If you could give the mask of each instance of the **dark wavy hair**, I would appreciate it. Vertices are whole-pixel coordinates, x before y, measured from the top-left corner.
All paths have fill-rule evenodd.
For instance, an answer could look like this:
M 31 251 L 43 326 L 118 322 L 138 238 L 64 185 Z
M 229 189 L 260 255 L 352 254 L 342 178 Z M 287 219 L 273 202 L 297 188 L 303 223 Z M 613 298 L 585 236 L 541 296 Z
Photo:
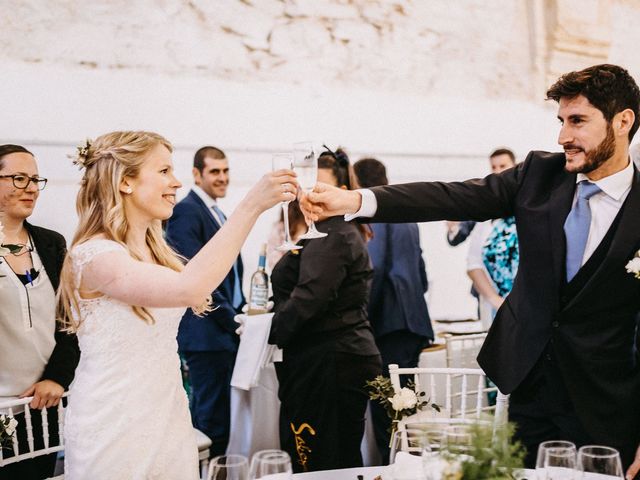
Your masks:
M 617 65 L 605 64 L 600 64 L 578 71 L 574 71 L 561 76 L 547 91 L 547 100 L 553 100 L 559 102 L 561 98 L 573 98 L 582 94 L 592 105 L 602 112 L 606 120 L 610 123 L 616 114 L 626 109 L 631 109 L 635 115 L 635 121 L 629 132 L 629 143 L 640 126 L 640 90 L 634 79 L 630 75 L 627 70 Z
M 4 163 L 3 158 L 7 155 L 14 153 L 25 153 L 29 154 L 33 156 L 32 152 L 31 152 L 24 147 L 20 145 L 8 144 L 0 145 L 0 169 L 4 168 Z

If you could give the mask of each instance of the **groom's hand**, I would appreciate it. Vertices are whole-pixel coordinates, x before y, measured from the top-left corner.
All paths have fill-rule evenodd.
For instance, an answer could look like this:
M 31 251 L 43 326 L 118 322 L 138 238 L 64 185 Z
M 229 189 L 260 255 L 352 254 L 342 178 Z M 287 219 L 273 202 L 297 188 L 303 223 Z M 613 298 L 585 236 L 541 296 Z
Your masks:
M 327 217 L 355 213 L 360 209 L 362 200 L 360 192 L 347 190 L 332 186 L 324 183 L 318 182 L 312 192 L 302 197 L 300 204 L 304 214 L 308 218 L 317 221 L 320 215 Z
M 64 392 L 64 388 L 53 380 L 43 380 L 36 383 L 19 395 L 19 398 L 34 396 L 29 406 L 34 409 L 51 408 L 49 407 L 57 406 Z

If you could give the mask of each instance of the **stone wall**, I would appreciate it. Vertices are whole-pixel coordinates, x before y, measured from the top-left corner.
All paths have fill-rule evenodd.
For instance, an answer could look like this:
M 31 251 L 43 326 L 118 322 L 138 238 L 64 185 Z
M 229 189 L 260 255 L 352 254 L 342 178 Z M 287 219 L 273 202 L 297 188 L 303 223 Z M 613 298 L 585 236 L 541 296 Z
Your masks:
M 2 67 L 0 142 L 23 143 L 37 153 L 42 173 L 50 179 L 32 220 L 63 232 L 69 238 L 75 226 L 73 202 L 78 175 L 66 157 L 79 141 L 115 129 L 149 129 L 161 132 L 176 144 L 175 162 L 186 191 L 190 182 L 190 159 L 195 148 L 209 142 L 226 149 L 232 161 L 233 181 L 230 196 L 222 202 L 229 213 L 260 174 L 269 169 L 271 152 L 289 148 L 294 141 L 312 138 L 333 145 L 344 144 L 354 156 L 375 155 L 388 164 L 391 181 L 452 180 L 487 174 L 486 156 L 495 146 L 509 145 L 521 159 L 531 149 L 554 149 L 557 133 L 554 106 L 543 102 L 545 88 L 562 72 L 605 61 L 623 64 L 640 79 L 640 3 L 632 0 L 331 0 L 0 0 L 0 60 Z M 465 274 L 465 245 L 451 250 L 444 241 L 443 224 L 421 225 L 423 246 L 432 284 L 429 302 L 435 316 L 473 316 L 474 308 Z M 260 219 L 243 250 L 249 272 L 256 261 L 259 243 L 265 239 L 276 211 Z

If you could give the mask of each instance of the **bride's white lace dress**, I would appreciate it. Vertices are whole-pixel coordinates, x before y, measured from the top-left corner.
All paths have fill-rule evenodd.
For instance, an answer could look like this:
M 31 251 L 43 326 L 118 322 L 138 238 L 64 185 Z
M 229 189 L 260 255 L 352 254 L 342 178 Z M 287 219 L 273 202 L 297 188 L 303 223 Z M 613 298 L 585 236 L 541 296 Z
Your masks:
M 78 332 L 81 357 L 72 386 L 65 421 L 65 480 L 142 479 L 192 480 L 198 478 L 198 453 L 185 391 L 182 386 L 176 337 L 178 326 L 184 309 L 152 309 L 156 324 L 150 326 L 134 313 L 129 305 L 104 296 L 94 299 L 80 301 L 80 312 L 83 322 Z M 125 249 L 116 242 L 95 239 L 74 247 L 70 253 L 72 259 L 77 287 L 84 267 L 100 253 Z

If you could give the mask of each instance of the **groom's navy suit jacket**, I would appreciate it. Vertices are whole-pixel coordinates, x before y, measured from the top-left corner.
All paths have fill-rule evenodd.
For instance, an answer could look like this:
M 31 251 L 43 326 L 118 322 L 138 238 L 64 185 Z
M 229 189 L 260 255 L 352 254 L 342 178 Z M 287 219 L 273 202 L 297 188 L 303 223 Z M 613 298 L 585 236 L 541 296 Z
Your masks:
M 243 268 L 240 255 L 237 260 L 239 277 L 236 279 L 233 268 L 213 294 L 213 310 L 201 317 L 194 314 L 189 308 L 184 315 L 180 324 L 178 335 L 178 342 L 180 351 L 237 351 L 239 339 L 235 332 L 238 325 L 234 320 L 236 312 L 231 303 L 233 296 L 234 281 L 241 281 Z M 173 214 L 167 224 L 166 230 L 167 240 L 172 247 L 183 256 L 190 259 L 214 236 L 221 227 L 217 222 L 207 206 L 195 192 L 190 191 L 188 195 L 175 206 Z
M 572 282 L 566 285 L 564 222 L 571 209 L 576 185 L 576 175 L 564 171 L 565 155 L 560 153 L 531 152 L 524 162 L 507 171 L 478 180 L 449 183 L 418 183 L 372 188 L 379 206 L 372 222 L 414 222 L 438 220 L 484 220 L 515 215 L 519 240 L 520 264 L 513 288 L 498 312 L 478 358 L 481 366 L 503 393 L 510 393 L 520 385 L 547 347 L 553 349 L 563 379 L 577 414 L 594 441 L 614 446 L 637 446 L 640 436 L 640 373 L 636 334 L 640 304 L 640 281 L 625 271 L 625 265 L 640 247 L 640 174 L 634 169 L 632 188 L 608 235 L 609 243 L 591 263 L 587 262 Z

